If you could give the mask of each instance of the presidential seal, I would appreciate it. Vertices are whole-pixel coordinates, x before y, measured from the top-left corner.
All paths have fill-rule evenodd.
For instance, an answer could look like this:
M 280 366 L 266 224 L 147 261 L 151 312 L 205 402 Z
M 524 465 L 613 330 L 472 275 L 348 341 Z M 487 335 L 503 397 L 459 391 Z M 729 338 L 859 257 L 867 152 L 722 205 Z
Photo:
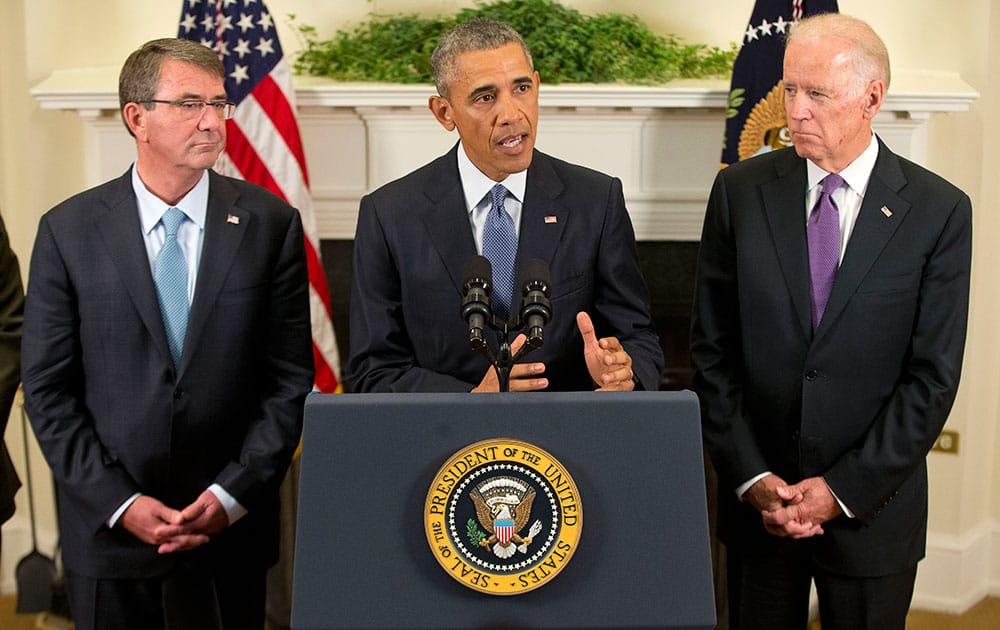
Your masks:
M 437 561 L 451 577 L 469 588 L 493 595 L 516 595 L 540 587 L 556 576 L 568 563 L 577 547 L 582 529 L 582 510 L 577 488 L 566 468 L 547 452 L 527 442 L 500 438 L 475 443 L 456 452 L 435 475 L 426 498 L 424 523 L 427 540 Z

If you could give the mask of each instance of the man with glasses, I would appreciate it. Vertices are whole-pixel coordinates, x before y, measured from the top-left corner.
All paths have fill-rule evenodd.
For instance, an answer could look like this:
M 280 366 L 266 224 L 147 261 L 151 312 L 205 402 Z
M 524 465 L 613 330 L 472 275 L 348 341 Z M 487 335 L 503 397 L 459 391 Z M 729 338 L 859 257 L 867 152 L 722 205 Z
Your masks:
M 68 199 L 42 217 L 31 263 L 23 341 L 23 375 L 28 413 L 59 490 L 61 536 L 71 606 L 76 628 L 263 628 L 265 573 L 278 557 L 278 489 L 300 436 L 303 401 L 313 382 L 307 276 L 302 227 L 297 211 L 261 188 L 210 171 L 226 144 L 226 123 L 234 106 L 227 101 L 222 64 L 212 50 L 186 40 L 162 39 L 147 43 L 129 57 L 121 71 L 119 89 L 122 119 L 136 142 L 137 162 L 121 177 Z

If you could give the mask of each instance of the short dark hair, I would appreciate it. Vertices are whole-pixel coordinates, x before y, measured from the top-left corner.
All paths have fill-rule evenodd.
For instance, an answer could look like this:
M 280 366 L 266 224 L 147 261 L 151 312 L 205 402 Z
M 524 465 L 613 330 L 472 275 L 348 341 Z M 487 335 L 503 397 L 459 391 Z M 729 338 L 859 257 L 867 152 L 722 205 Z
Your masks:
M 193 65 L 209 72 L 224 80 L 225 74 L 224 67 L 216 52 L 201 44 L 188 40 L 176 38 L 162 38 L 147 42 L 129 56 L 122 67 L 119 77 L 119 101 L 124 123 L 124 106 L 129 103 L 143 103 L 154 98 L 158 87 L 162 66 L 165 59 L 172 59 Z M 152 104 L 144 104 L 147 109 L 152 108 Z
M 456 60 L 460 54 L 471 51 L 494 50 L 510 43 L 518 43 L 522 49 L 529 65 L 533 70 L 533 61 L 529 50 L 524 40 L 516 30 L 503 22 L 486 18 L 476 18 L 461 23 L 454 27 L 441 38 L 432 54 L 431 62 L 435 85 L 439 95 L 448 98 L 451 84 L 455 80 Z

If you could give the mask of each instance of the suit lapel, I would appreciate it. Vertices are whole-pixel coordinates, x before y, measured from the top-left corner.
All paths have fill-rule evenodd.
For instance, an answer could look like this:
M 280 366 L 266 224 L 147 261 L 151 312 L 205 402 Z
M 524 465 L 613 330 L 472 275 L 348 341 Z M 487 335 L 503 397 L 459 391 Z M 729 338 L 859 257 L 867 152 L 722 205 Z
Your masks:
M 775 162 L 776 178 L 761 185 L 761 191 L 766 217 L 787 288 L 804 334 L 808 339 L 812 336 L 809 262 L 805 234 L 805 211 L 807 178 L 804 160 L 797 157 L 793 150 L 788 150 L 783 157 Z
M 457 291 L 462 292 L 462 276 L 465 263 L 477 253 L 471 231 L 466 204 L 458 169 L 456 144 L 450 152 L 437 160 L 425 185 L 423 203 L 414 203 L 414 210 L 427 229 L 432 244 L 448 273 Z
M 190 348 L 195 347 L 212 312 L 213 306 L 234 261 L 240 245 L 253 218 L 250 213 L 236 205 L 239 197 L 238 191 L 225 179 L 210 170 L 209 192 L 204 239 L 198 272 L 194 297 L 190 311 L 184 349 L 179 372 L 183 372 L 190 358 Z
M 136 199 L 132 187 L 131 168 L 113 184 L 105 201 L 107 211 L 94 214 L 94 223 L 107 254 L 117 269 L 123 284 L 155 346 L 167 362 L 172 360 L 166 340 L 166 336 L 141 227 Z
M 910 204 L 896 193 L 907 183 L 897 158 L 879 141 L 879 153 L 869 181 L 867 189 L 841 265 L 837 273 L 829 301 L 817 334 L 821 334 L 832 325 L 850 300 L 882 251 L 910 210 Z M 883 212 L 882 207 L 890 211 L 889 217 Z
M 476 255 L 475 242 L 472 236 L 461 182 L 457 166 L 457 146 L 437 162 L 423 190 L 428 203 L 415 208 L 429 233 L 432 244 L 443 262 L 456 289 L 462 291 L 462 271 L 467 260 Z M 517 258 L 519 269 L 529 258 L 540 258 L 550 265 L 568 217 L 568 209 L 557 204 L 554 200 L 564 189 L 564 185 L 555 172 L 547 156 L 535 150 L 528 173 L 522 209 Z M 515 290 L 514 309 L 519 306 L 519 291 Z M 519 274 L 514 287 L 520 286 L 524 281 Z
M 565 188 L 565 184 L 557 175 L 548 156 L 535 150 L 528 172 L 522 209 L 517 256 L 519 272 L 515 282 L 515 298 L 512 306 L 516 308 L 520 305 L 520 292 L 517 288 L 523 286 L 525 279 L 520 275 L 527 260 L 534 258 L 543 259 L 550 268 L 556 251 L 562 239 L 562 235 L 569 220 L 570 209 L 559 204 L 556 200 Z

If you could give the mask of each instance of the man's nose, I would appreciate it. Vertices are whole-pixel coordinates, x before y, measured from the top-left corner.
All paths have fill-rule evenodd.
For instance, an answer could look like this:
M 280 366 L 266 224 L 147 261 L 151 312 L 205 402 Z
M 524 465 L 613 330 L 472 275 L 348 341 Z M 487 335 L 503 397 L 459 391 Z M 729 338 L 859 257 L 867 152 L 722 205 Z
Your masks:
M 497 110 L 498 124 L 508 124 L 518 120 L 521 116 L 521 110 L 513 96 L 508 94 L 498 96 L 498 103 Z
M 807 102 L 800 94 L 796 93 L 790 96 L 786 93 L 785 97 L 786 111 L 787 116 L 791 119 L 799 120 L 808 117 L 809 111 Z

